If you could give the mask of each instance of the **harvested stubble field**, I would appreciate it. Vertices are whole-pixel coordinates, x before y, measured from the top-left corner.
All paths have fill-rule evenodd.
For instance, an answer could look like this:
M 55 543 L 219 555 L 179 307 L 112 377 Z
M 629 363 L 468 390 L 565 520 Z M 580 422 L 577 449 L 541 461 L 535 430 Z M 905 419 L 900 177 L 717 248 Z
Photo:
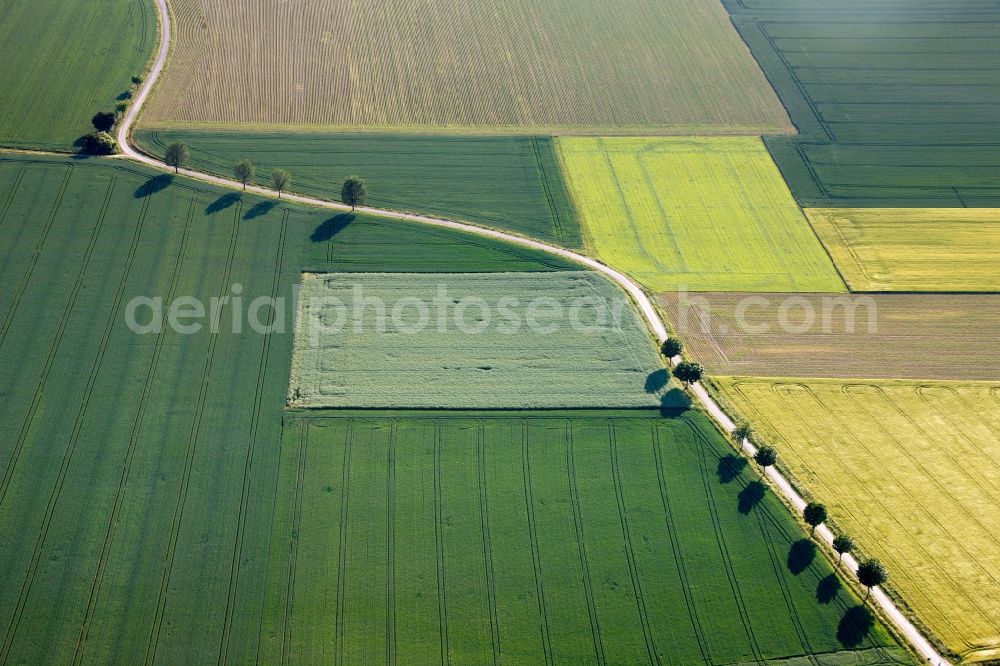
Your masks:
M 797 0 L 723 0 L 735 25 L 774 86 L 801 135 L 796 137 L 770 137 L 765 140 L 799 202 L 805 207 L 965 207 L 1000 207 L 1000 163 L 996 158 L 1000 119 L 995 111 L 1000 100 L 1000 5 L 983 0 L 956 0 L 949 2 L 856 1 L 827 4 Z
M 76 2 L 61 0 L 5 0 L 0 7 L 0 43 L 3 49 L 0 66 L 0 146 L 26 149 L 72 151 L 75 140 L 94 130 L 89 121 L 97 111 L 113 111 L 118 96 L 130 89 L 130 75 L 141 73 L 155 44 L 156 16 L 152 3 L 133 0 L 111 0 Z
M 554 130 L 594 133 L 657 132 L 750 133 L 794 131 L 777 98 L 719 3 L 693 0 L 640 0 L 623 7 L 598 0 L 395 0 L 369 4 L 350 0 L 287 1 L 173 0 L 176 34 L 170 64 L 144 118 L 151 124 L 339 127 L 518 133 L 544 133 Z
M 584 413 L 425 413 L 373 412 L 288 418 L 280 449 L 282 458 L 259 656 L 262 663 L 289 663 L 572 664 L 892 664 L 912 662 L 858 604 L 858 598 L 838 582 L 831 565 L 804 540 L 804 533 L 772 494 L 755 495 L 757 475 L 748 467 L 734 466 L 730 448 L 701 414 L 669 419 L 609 411 Z
M 78 663 L 254 663 L 257 659 L 284 408 L 292 347 L 291 325 L 271 336 L 257 334 L 247 326 L 248 305 L 259 296 L 291 297 L 304 266 L 373 271 L 547 270 L 541 255 L 484 239 L 364 216 L 330 218 L 328 213 L 234 194 L 120 161 L 14 157 L 0 156 L 0 442 L 0 646 L 0 662 L 35 664 Z M 219 333 L 182 334 L 169 327 L 140 336 L 126 327 L 126 306 L 136 297 L 196 297 L 207 305 L 213 297 L 233 296 L 236 283 L 242 286 L 242 309 L 231 299 L 221 311 Z M 143 305 L 136 320 L 148 325 L 153 314 Z M 236 310 L 242 314 L 242 333 L 229 325 Z
M 836 292 L 846 288 L 785 184 L 760 139 L 747 137 L 685 138 L 606 138 L 560 137 L 556 144 L 588 249 L 610 265 L 629 274 L 654 292 L 684 288 L 695 291 L 779 291 Z
M 567 271 L 542 273 L 442 274 L 375 273 L 303 274 L 289 392 L 292 407 L 460 408 L 651 407 L 682 408 L 688 401 L 669 381 L 652 340 L 624 292 L 616 285 L 596 273 Z
M 885 208 L 879 209 L 812 209 L 805 212 L 852 291 L 977 292 L 1000 292 L 1000 209 L 936 209 Z
M 758 427 L 764 440 L 774 444 L 785 464 L 813 495 L 828 505 L 837 524 L 857 539 L 865 553 L 881 558 L 891 573 L 891 585 L 948 649 L 973 662 L 1000 657 L 1000 385 L 994 383 L 792 381 L 736 378 L 717 380 L 729 400 Z
M 359 133 L 347 134 L 300 132 L 275 133 L 152 129 L 136 131 L 136 138 L 153 153 L 162 156 L 170 142 L 182 140 L 190 147 L 192 167 L 231 178 L 234 163 L 247 158 L 257 164 L 257 183 L 268 184 L 272 168 L 287 168 L 292 174 L 291 191 L 338 201 L 342 182 L 349 174 L 364 177 L 369 189 L 369 206 L 426 213 L 508 230 L 573 248 L 581 246 L 579 226 L 566 189 L 550 137 L 442 136 Z
M 996 331 L 1000 329 L 1000 295 L 875 294 L 871 295 L 711 293 L 686 294 L 664 293 L 658 298 L 669 321 L 692 357 L 704 363 L 710 374 L 743 376 L 890 379 L 992 380 L 1000 376 L 1000 351 L 996 344 Z

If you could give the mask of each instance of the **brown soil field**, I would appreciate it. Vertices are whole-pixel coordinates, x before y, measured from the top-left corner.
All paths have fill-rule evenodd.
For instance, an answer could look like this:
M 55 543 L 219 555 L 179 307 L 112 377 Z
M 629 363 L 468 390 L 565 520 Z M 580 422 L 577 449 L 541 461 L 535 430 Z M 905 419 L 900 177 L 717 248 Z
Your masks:
M 786 112 L 719 2 L 694 0 L 634 0 L 626 5 L 592 0 L 392 0 L 372 3 L 352 0 L 170 0 L 176 32 L 169 64 L 143 118 L 150 125 L 289 127 L 503 133 L 693 133 L 726 134 L 795 133 Z
M 995 342 L 1000 321 L 1000 295 L 873 294 L 869 295 L 811 294 L 673 293 L 660 295 L 659 301 L 674 332 L 685 342 L 687 354 L 705 364 L 709 374 L 776 377 L 815 377 L 833 378 L 991 380 L 1000 376 L 1000 350 Z

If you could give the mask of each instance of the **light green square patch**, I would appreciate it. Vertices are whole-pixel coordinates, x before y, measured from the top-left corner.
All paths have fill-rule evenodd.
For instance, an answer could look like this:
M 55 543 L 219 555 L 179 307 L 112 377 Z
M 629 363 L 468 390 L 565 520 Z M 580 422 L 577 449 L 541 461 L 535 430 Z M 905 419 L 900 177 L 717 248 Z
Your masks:
M 654 343 L 622 289 L 591 271 L 551 273 L 419 274 L 352 273 L 304 274 L 297 307 L 295 343 L 288 400 L 291 407 L 420 408 L 550 408 L 661 407 L 666 392 L 674 400 Z

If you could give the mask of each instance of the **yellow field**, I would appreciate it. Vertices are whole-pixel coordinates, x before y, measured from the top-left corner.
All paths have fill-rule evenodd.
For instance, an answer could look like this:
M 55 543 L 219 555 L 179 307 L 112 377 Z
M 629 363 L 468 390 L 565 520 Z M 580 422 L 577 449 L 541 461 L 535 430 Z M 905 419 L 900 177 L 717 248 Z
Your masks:
M 154 125 L 219 126 L 237 123 L 271 128 L 284 126 L 532 133 L 548 130 L 589 133 L 789 133 L 795 131 L 780 102 L 718 1 L 692 0 L 637 0 L 626 5 L 593 0 L 390 0 L 375 3 L 352 0 L 170 0 L 176 28 L 170 63 L 147 109 L 144 119 Z
M 863 382 L 739 379 L 718 379 L 726 395 L 777 449 L 782 459 L 808 491 L 830 506 L 831 515 L 838 525 L 857 539 L 865 554 L 880 557 L 890 569 L 892 584 L 923 622 L 952 650 L 971 661 L 1000 658 L 1000 384 L 944 382 Z
M 1000 209 L 811 209 L 806 212 L 816 231 L 826 246 L 851 289 L 855 291 L 953 291 L 986 292 L 1000 291 Z
M 609 264 L 633 276 L 654 292 L 684 288 L 697 291 L 841 292 L 846 288 L 793 198 L 759 137 L 673 138 L 601 138 L 563 137 L 556 142 L 566 178 L 580 217 L 588 250 Z

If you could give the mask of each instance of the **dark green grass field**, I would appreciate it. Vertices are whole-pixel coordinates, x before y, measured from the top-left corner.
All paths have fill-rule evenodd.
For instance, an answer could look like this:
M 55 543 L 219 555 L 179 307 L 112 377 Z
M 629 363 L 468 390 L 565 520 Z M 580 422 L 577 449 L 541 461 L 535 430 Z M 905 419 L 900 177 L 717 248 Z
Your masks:
M 397 222 L 345 217 L 230 194 L 118 161 L 27 159 L 0 156 L 0 546 L 0 663 L 482 663 L 501 659 L 513 663 L 732 663 L 822 654 L 822 664 L 888 663 L 901 654 L 877 623 L 869 627 L 852 594 L 834 584 L 830 567 L 801 544 L 803 534 L 772 496 L 752 504 L 750 469 L 731 477 L 720 461 L 728 448 L 700 417 L 666 418 L 636 413 L 348 414 L 328 419 L 284 412 L 291 351 L 291 327 L 271 335 L 233 330 L 234 300 L 221 308 L 219 331 L 182 335 L 168 327 L 139 336 L 124 325 L 127 306 L 137 296 L 231 297 L 290 296 L 301 270 L 543 270 L 561 267 L 509 246 Z
M 779 94 L 801 136 L 770 138 L 766 142 L 800 204 L 809 207 L 847 206 L 854 207 L 994 207 L 1000 205 L 1000 111 L 1000 5 L 982 0 L 902 2 L 887 0 L 823 3 L 813 0 L 724 0 L 738 29 Z
M 643 417 L 622 413 L 477 415 L 469 412 L 426 415 L 367 412 L 344 416 L 286 418 L 261 640 L 256 657 L 268 663 L 410 663 L 735 664 L 760 663 L 887 664 L 908 659 L 870 618 L 774 497 L 766 493 L 756 502 L 756 472 L 733 464 L 730 449 L 703 416 L 690 412 L 678 418 Z
M 258 166 L 257 182 L 267 185 L 273 168 L 284 168 L 292 172 L 291 190 L 328 199 L 339 199 L 341 182 L 349 175 L 358 175 L 366 180 L 370 195 L 368 205 L 455 218 L 523 234 L 574 248 L 581 247 L 580 229 L 549 137 L 488 137 L 310 133 L 253 133 L 182 130 L 140 130 L 135 137 L 153 153 L 161 156 L 167 144 L 180 139 L 190 147 L 192 168 L 231 177 L 234 163 L 248 158 Z
M 3 50 L 0 65 L 0 146 L 42 150 L 72 151 L 74 142 L 93 129 L 89 121 L 97 111 L 113 111 L 117 96 L 130 89 L 130 75 L 142 73 L 156 42 L 156 14 L 153 4 L 144 0 L 89 0 L 85 2 L 68 2 L 64 0 L 5 0 L 0 6 L 0 41 Z
M 325 212 L 226 198 L 221 192 L 120 162 L 0 158 L 0 439 L 0 637 L 0 663 L 137 663 L 154 658 L 163 663 L 204 663 L 257 643 L 291 351 L 291 325 L 282 335 L 232 334 L 232 307 L 222 309 L 220 334 L 132 333 L 125 324 L 125 307 L 135 296 L 225 297 L 239 283 L 245 302 L 264 294 L 289 297 L 303 267 L 378 270 L 544 270 L 554 266 L 529 252 L 448 232 L 360 217 L 348 223 Z

